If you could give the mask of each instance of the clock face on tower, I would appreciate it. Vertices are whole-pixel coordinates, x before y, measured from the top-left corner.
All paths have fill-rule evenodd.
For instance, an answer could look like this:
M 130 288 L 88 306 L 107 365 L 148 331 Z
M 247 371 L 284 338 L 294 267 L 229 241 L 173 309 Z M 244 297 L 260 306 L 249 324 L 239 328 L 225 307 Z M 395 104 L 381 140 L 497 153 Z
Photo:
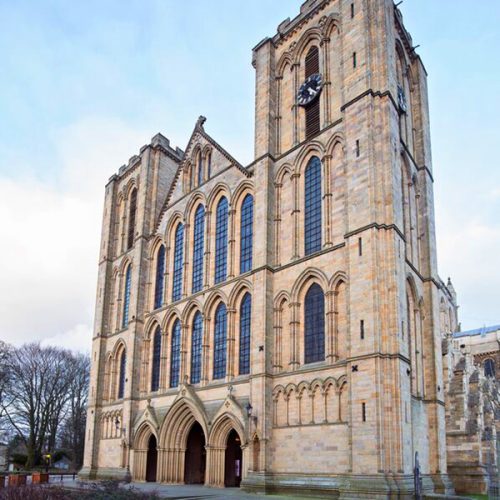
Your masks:
M 297 96 L 297 103 L 302 106 L 305 106 L 309 104 L 318 97 L 321 91 L 323 83 L 322 75 L 318 73 L 312 75 L 306 79 L 299 89 Z

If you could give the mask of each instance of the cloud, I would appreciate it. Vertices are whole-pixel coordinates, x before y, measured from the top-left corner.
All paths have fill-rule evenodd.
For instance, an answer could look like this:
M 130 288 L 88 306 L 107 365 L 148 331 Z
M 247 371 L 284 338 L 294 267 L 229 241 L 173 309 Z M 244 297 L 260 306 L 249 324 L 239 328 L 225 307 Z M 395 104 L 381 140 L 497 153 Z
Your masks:
M 110 175 L 146 142 L 147 134 L 116 121 L 95 117 L 84 119 L 58 131 L 53 140 L 62 167 L 57 178 L 47 181 L 40 180 L 32 167 L 21 170 L 32 172 L 19 178 L 0 177 L 0 212 L 3 216 L 4 243 L 0 248 L 1 275 L 0 290 L 1 339 L 18 345 L 24 342 L 43 339 L 48 343 L 85 350 L 90 348 L 96 285 L 104 186 Z

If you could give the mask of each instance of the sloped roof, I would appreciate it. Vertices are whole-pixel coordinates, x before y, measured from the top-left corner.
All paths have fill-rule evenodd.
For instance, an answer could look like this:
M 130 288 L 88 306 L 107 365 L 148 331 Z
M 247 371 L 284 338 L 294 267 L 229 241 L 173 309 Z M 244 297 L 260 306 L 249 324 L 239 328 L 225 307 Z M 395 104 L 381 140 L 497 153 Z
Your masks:
M 199 116 L 189 140 L 181 161 L 178 165 L 175 175 L 169 190 L 165 201 L 159 214 L 157 221 L 156 228 L 162 219 L 163 215 L 167 209 L 172 195 L 179 178 L 181 172 L 182 172 L 186 162 L 189 159 L 191 151 L 196 142 L 195 139 L 197 134 L 204 138 L 212 147 L 218 151 L 234 166 L 248 177 L 252 177 L 252 171 L 246 168 L 241 164 L 226 150 L 209 135 L 205 131 L 203 126 L 206 120 L 205 116 Z
M 478 329 L 469 330 L 464 332 L 457 332 L 453 334 L 454 339 L 455 338 L 459 338 L 467 336 L 486 335 L 487 333 L 491 333 L 500 330 L 500 325 L 494 325 L 494 326 L 478 328 Z

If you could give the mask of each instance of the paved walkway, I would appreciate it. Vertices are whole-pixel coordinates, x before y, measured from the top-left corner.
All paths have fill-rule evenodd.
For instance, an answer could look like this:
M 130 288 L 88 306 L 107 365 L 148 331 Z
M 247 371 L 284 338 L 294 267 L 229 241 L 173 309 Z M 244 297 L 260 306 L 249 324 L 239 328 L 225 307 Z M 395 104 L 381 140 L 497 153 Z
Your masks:
M 126 485 L 122 485 L 123 488 L 133 488 L 142 492 L 153 492 L 162 498 L 166 498 L 182 500 L 200 500 L 207 499 L 211 500 L 231 498 L 245 500 L 260 500 L 266 498 L 273 500 L 299 500 L 305 497 L 278 495 L 267 495 L 255 493 L 248 493 L 243 491 L 239 488 L 212 488 L 196 485 L 172 485 L 153 483 L 135 483 L 133 482 Z M 89 483 L 78 480 L 73 481 L 72 477 L 64 477 L 61 483 L 58 476 L 50 477 L 50 483 L 55 485 L 59 484 L 72 488 L 85 488 Z

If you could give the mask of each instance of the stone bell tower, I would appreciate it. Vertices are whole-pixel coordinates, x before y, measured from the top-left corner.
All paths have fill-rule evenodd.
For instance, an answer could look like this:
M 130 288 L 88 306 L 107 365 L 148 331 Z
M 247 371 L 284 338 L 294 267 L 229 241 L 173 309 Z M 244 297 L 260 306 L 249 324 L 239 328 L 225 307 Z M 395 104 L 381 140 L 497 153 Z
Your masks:
M 445 422 L 439 318 L 439 301 L 445 287 L 437 274 L 432 171 L 426 71 L 403 24 L 402 16 L 392 0 L 309 0 L 303 3 L 299 14 L 280 23 L 274 36 L 262 40 L 253 50 L 253 64 L 256 70 L 255 139 L 254 182 L 265 190 L 269 224 L 259 244 L 267 251 L 267 263 L 274 271 L 270 286 L 274 299 L 267 312 L 268 363 L 264 395 L 267 412 L 264 434 L 265 470 L 248 477 L 247 487 L 285 490 L 303 484 L 305 488 L 340 492 L 342 498 L 383 497 L 395 491 L 413 493 L 415 459 L 418 455 L 424 491 L 451 491 L 446 473 Z M 322 291 L 325 322 L 308 321 L 308 293 L 316 284 Z M 325 345 L 310 358 L 308 340 L 317 329 L 324 338 Z

